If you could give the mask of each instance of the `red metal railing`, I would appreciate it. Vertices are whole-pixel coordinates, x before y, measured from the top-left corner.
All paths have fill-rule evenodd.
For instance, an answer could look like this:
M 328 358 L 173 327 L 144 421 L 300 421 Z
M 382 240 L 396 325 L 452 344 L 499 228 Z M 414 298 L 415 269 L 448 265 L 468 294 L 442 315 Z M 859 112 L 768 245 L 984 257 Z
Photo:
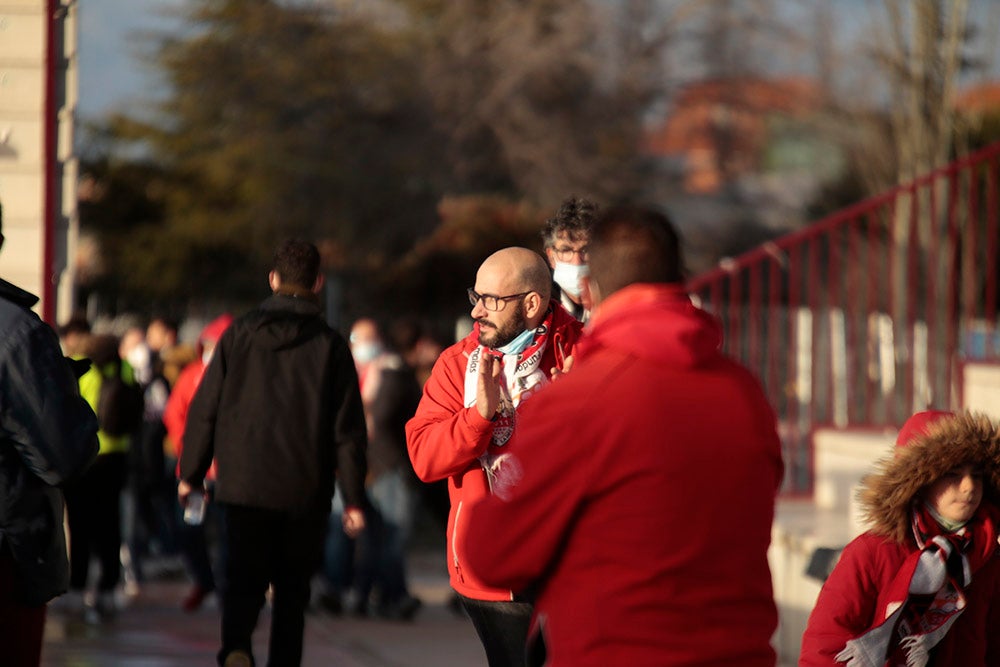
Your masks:
M 691 294 L 723 321 L 726 351 L 758 373 L 779 416 L 788 473 L 785 486 L 786 493 L 809 493 L 813 485 L 810 435 L 817 426 L 898 427 L 912 412 L 928 407 L 957 408 L 960 394 L 958 363 L 966 359 L 1000 359 L 997 313 L 998 215 L 998 167 L 1000 148 L 999 142 L 919 178 L 829 216 L 801 230 L 758 247 L 688 281 Z

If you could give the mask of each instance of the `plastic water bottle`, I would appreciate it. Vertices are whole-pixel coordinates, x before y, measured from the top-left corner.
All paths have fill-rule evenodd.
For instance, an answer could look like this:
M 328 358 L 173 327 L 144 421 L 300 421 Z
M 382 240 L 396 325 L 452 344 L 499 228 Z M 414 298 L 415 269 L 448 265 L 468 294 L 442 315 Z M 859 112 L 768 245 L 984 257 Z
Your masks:
M 199 490 L 193 490 L 187 495 L 183 518 L 185 522 L 190 525 L 201 525 L 204 519 L 206 507 L 206 501 L 204 492 Z

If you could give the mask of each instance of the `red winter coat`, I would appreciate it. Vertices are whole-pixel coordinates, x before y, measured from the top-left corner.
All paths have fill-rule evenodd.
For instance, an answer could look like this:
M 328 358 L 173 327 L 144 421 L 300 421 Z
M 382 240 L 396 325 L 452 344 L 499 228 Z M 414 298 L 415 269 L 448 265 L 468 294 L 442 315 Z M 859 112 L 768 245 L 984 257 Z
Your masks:
M 181 454 L 183 450 L 183 437 L 186 426 L 189 407 L 206 370 L 206 364 L 199 358 L 185 366 L 172 389 L 164 410 L 163 420 L 168 436 L 174 447 L 174 453 L 178 462 L 175 473 L 179 476 L 179 469 Z M 214 462 L 205 478 L 213 481 L 216 477 L 216 468 Z
M 799 664 L 807 667 L 841 665 L 835 659 L 848 642 L 880 624 L 902 602 L 890 586 L 907 557 L 917 549 L 911 525 L 913 507 L 926 487 L 960 465 L 973 465 L 983 470 L 985 498 L 995 498 L 1000 487 L 1000 442 L 994 422 L 982 416 L 965 413 L 937 422 L 931 429 L 905 437 L 892 456 L 880 462 L 878 470 L 864 479 L 859 496 L 860 505 L 872 528 L 848 544 L 820 593 L 803 636 Z M 973 539 L 967 552 L 973 580 L 965 589 L 968 605 L 942 640 L 929 653 L 932 667 L 1000 667 L 1000 560 L 997 556 L 996 527 L 1000 525 L 1000 511 L 985 499 L 968 525 Z
M 890 601 L 883 595 L 905 560 L 917 547 L 911 539 L 904 545 L 868 531 L 854 540 L 845 548 L 836 567 L 822 589 L 804 634 L 799 665 L 805 667 L 843 666 L 833 658 L 845 647 L 847 641 L 863 634 L 877 623 L 875 610 L 884 609 Z M 1000 558 L 992 558 L 974 574 L 971 585 L 965 589 L 968 605 L 942 640 L 932 651 L 931 665 L 942 667 L 1000 666 Z
M 512 600 L 512 594 L 509 588 L 486 585 L 464 565 L 465 531 L 467 524 L 464 514 L 464 506 L 489 494 L 487 478 L 477 458 L 487 452 L 494 423 L 481 417 L 475 407 L 464 408 L 464 381 L 469 355 L 478 345 L 478 325 L 467 337 L 444 350 L 433 367 L 414 417 L 406 425 L 407 446 L 414 471 L 426 483 L 448 478 L 450 504 L 447 531 L 450 584 L 459 593 L 469 598 L 492 601 Z M 575 346 L 582 333 L 582 325 L 559 304 L 552 300 L 553 315 L 552 328 L 539 368 L 547 374 L 552 367 L 562 368 L 563 360 L 574 353 Z M 533 400 L 533 396 L 518 407 L 518 412 Z
M 610 296 L 593 315 L 571 371 L 534 397 L 519 415 L 519 426 L 509 446 L 524 472 L 507 501 L 489 496 L 469 511 L 466 559 L 488 584 L 538 592 L 535 623 L 544 633 L 551 667 L 739 665 L 743 667 L 773 667 L 776 659 L 770 641 L 778 622 L 767 556 L 776 495 L 783 471 L 775 417 L 757 380 L 747 370 L 720 353 L 721 331 L 715 320 L 692 304 L 680 285 L 633 285 Z

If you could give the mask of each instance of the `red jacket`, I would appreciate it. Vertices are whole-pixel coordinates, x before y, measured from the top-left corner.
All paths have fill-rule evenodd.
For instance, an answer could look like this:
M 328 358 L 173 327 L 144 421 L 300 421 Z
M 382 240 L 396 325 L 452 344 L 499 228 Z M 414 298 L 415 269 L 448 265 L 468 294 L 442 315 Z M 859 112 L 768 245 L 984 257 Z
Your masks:
M 571 371 L 534 397 L 519 415 L 519 426 L 509 447 L 524 473 L 506 501 L 494 495 L 469 509 L 466 559 L 490 585 L 538 591 L 535 623 L 544 633 L 551 667 L 699 665 L 775 666 L 775 654 L 769 642 L 778 623 L 767 557 L 776 493 L 784 472 L 774 414 L 753 374 L 720 353 L 721 332 L 716 320 L 693 305 L 681 286 L 636 284 L 613 294 L 595 311 Z
M 179 464 L 183 448 L 183 437 L 186 426 L 189 407 L 205 372 L 206 366 L 203 361 L 199 358 L 185 366 L 172 389 L 164 410 L 163 421 L 169 438 L 173 445 L 175 456 L 178 462 L 176 472 L 179 477 Z M 206 477 L 211 480 L 215 480 L 216 474 L 214 461 Z
M 414 470 L 420 479 L 427 482 L 448 478 L 450 509 L 447 528 L 450 581 L 452 587 L 461 594 L 474 599 L 496 601 L 513 599 L 509 588 L 486 585 L 463 564 L 465 518 L 463 514 L 465 505 L 489 494 L 487 479 L 478 459 L 490 445 L 493 423 L 480 416 L 475 407 L 464 408 L 464 381 L 469 355 L 478 345 L 478 325 L 467 337 L 444 350 L 438 359 L 424 387 L 423 394 L 414 417 L 406 424 L 407 447 Z M 572 355 L 583 326 L 553 300 L 552 330 L 539 367 L 547 374 L 553 366 L 561 369 L 565 357 Z
M 906 587 L 900 590 L 897 577 L 905 560 L 917 550 L 913 527 L 913 507 L 928 486 L 959 466 L 972 465 L 983 470 L 984 495 L 995 498 L 1000 485 L 1000 443 L 994 423 L 984 416 L 964 413 L 915 430 L 908 425 L 920 417 L 920 412 L 905 423 L 894 455 L 879 462 L 874 473 L 863 478 L 858 494 L 859 508 L 871 523 L 868 531 L 850 542 L 819 594 L 803 636 L 799 665 L 812 666 L 842 665 L 834 660 L 850 641 L 878 626 L 905 600 Z M 930 665 L 937 667 L 1000 667 L 1000 561 L 996 535 L 1000 520 L 1000 510 L 984 499 L 967 525 L 972 541 L 964 552 L 971 571 L 971 583 L 964 589 L 968 605 L 944 636 L 930 651 Z M 896 651 L 893 667 L 906 659 Z
M 885 609 L 889 600 L 883 595 L 904 561 L 917 547 L 911 539 L 904 545 L 885 537 L 866 532 L 852 541 L 844 550 L 837 565 L 823 586 L 803 637 L 799 664 L 804 667 L 841 666 L 834 658 L 845 646 L 847 641 L 863 634 L 878 622 L 876 610 Z M 944 637 L 932 651 L 930 664 L 939 667 L 1000 666 L 1000 558 L 994 557 L 973 574 L 971 584 L 966 589 L 967 607 Z

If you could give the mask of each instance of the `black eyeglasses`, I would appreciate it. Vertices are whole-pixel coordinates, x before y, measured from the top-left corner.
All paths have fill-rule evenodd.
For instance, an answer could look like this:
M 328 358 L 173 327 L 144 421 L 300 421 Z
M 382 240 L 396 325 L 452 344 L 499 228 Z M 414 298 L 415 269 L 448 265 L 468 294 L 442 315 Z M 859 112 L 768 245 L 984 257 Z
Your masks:
M 504 296 L 499 296 L 488 294 L 479 294 L 472 288 L 468 288 L 467 291 L 469 299 L 471 305 L 475 306 L 481 300 L 485 309 L 489 311 L 498 311 L 502 310 L 506 302 L 526 295 L 532 293 L 530 291 Z
M 572 261 L 575 256 L 579 256 L 580 260 L 586 263 L 589 258 L 589 246 L 584 246 L 580 248 L 575 248 L 567 246 L 557 246 L 552 248 L 555 255 L 559 261 L 568 262 Z

